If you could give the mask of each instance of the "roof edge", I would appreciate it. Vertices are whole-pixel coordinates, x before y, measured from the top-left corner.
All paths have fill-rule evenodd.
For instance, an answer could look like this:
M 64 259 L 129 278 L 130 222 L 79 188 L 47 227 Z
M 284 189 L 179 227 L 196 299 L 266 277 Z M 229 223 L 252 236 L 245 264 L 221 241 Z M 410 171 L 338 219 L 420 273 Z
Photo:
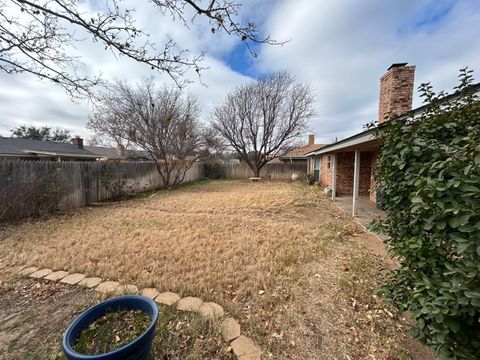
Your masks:
M 328 152 L 327 149 L 332 149 L 329 151 L 334 151 L 336 146 L 353 140 L 357 137 L 363 136 L 373 131 L 373 129 L 367 129 L 334 143 L 327 145 L 320 149 L 305 154 L 305 156 L 309 156 L 316 155 L 323 153 Z M 418 114 L 425 110 L 429 104 L 424 104 L 406 113 L 396 117 L 388 121 L 398 119 L 407 118 Z M 442 99 L 442 102 L 447 102 L 460 95 L 458 91 L 457 92 L 447 95 Z M 480 94 L 480 82 L 470 86 L 469 89 L 475 90 L 475 94 Z M 385 126 L 386 122 L 382 124 L 379 124 L 379 127 Z M 351 146 L 352 145 L 346 145 L 340 148 Z M 370 141 L 370 139 L 366 141 Z

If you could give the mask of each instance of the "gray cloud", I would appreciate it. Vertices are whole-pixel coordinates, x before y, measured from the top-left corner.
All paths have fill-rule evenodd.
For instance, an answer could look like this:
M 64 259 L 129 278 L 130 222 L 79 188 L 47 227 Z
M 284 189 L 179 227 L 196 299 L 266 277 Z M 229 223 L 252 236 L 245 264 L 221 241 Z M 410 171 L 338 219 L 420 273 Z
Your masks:
M 269 1 L 245 0 L 240 15 L 248 19 L 251 14 L 256 22 L 264 22 L 265 32 L 280 40 L 293 39 L 283 47 L 261 46 L 258 60 L 253 61 L 255 71 L 260 74 L 283 69 L 290 70 L 300 81 L 309 81 L 316 92 L 318 115 L 310 126 L 321 142 L 329 142 L 336 137 L 342 138 L 360 130 L 363 124 L 376 118 L 378 109 L 379 78 L 391 63 L 405 61 L 417 65 L 416 85 L 429 80 L 438 89 L 451 90 L 456 83 L 458 68 L 468 65 L 480 72 L 480 48 L 477 44 L 480 33 L 480 6 L 476 0 L 413 0 L 395 1 L 373 0 L 368 1 L 340 0 L 335 1 L 289 0 Z M 202 117 L 206 121 L 213 106 L 221 102 L 230 89 L 252 79 L 230 69 L 223 59 L 239 42 L 223 33 L 212 34 L 208 22 L 196 22 L 189 25 L 191 30 L 154 10 L 149 3 L 130 0 L 126 4 L 135 8 L 138 21 L 151 36 L 151 40 L 161 45 L 170 36 L 176 38 L 179 48 L 187 48 L 196 53 L 206 50 L 208 54 L 204 65 L 209 67 L 202 76 L 205 87 L 197 81 L 189 86 L 187 91 L 198 96 L 202 107 Z M 60 88 L 27 75 L 9 75 L 0 73 L 0 135 L 8 135 L 9 129 L 22 124 L 31 124 L 70 128 L 74 134 L 89 137 L 85 126 L 92 107 L 86 102 L 72 103 Z M 84 65 L 81 69 L 92 74 L 102 73 L 107 80 L 121 79 L 134 83 L 145 77 L 156 75 L 159 83 L 170 81 L 166 76 L 155 74 L 145 67 L 122 58 L 117 59 L 98 45 L 87 39 L 72 49 L 72 54 L 79 54 Z M 195 73 L 189 73 L 187 77 L 197 80 Z M 419 99 L 415 96 L 415 105 L 420 105 Z
M 431 11 L 438 11 L 438 3 L 447 1 L 425 1 L 409 0 L 400 2 L 377 0 L 365 1 L 343 0 L 331 2 L 300 0 L 295 2 L 284 1 L 276 6 L 268 21 L 268 29 L 274 36 L 293 39 L 285 48 L 263 47 L 260 57 L 259 70 L 263 71 L 287 68 L 301 80 L 311 82 L 318 95 L 318 116 L 312 123 L 312 129 L 321 141 L 328 142 L 337 137 L 342 138 L 360 130 L 365 123 L 376 119 L 378 110 L 379 79 L 391 63 L 406 61 L 417 66 L 415 82 L 417 86 L 422 82 L 431 81 L 435 88 L 450 90 L 455 86 L 459 68 L 467 65 L 480 72 L 480 48 L 476 45 L 480 30 L 476 24 L 480 23 L 480 4 L 472 0 L 454 2 L 450 12 L 433 22 Z M 429 25 L 413 29 L 415 25 L 421 23 L 423 14 L 430 21 Z M 414 101 L 414 106 L 421 105 L 417 95 Z

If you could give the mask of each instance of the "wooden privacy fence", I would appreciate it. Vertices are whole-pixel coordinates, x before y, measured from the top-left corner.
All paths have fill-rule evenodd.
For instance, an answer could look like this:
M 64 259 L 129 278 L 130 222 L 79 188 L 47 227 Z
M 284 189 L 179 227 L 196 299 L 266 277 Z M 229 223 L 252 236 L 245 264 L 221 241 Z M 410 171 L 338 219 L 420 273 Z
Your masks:
M 35 187 L 35 183 L 55 178 L 60 180 L 61 185 L 64 190 L 63 195 L 58 205 L 59 209 L 72 209 L 81 207 L 93 202 L 109 199 L 111 195 L 103 183 L 105 171 L 109 169 L 116 174 L 122 174 L 130 192 L 137 193 L 148 190 L 162 188 L 162 184 L 154 162 L 123 162 L 117 163 L 83 162 L 28 161 L 6 160 L 0 162 L 0 189 L 3 194 L 18 192 L 20 188 L 19 184 L 30 184 L 30 187 Z M 196 163 L 187 171 L 184 182 L 189 182 L 204 178 L 204 164 Z M 57 184 L 52 179 L 53 187 Z
M 267 164 L 261 169 L 260 176 L 265 179 L 270 180 L 292 180 L 292 173 L 296 173 L 299 175 L 299 179 L 306 179 L 307 168 L 306 164 L 284 163 L 278 163 L 276 164 Z M 235 164 L 224 164 L 225 174 L 226 179 L 245 179 L 254 176 L 251 169 L 244 163 L 239 163 Z

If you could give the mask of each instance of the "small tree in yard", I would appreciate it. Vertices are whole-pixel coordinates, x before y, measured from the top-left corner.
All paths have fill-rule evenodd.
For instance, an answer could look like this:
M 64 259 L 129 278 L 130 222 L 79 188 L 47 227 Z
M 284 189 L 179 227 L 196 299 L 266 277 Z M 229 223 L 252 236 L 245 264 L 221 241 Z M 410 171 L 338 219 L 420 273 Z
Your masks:
M 198 121 L 198 106 L 196 98 L 189 96 L 184 96 L 180 89 L 173 87 L 156 88 L 152 80 L 147 80 L 140 86 L 133 88 L 123 82 L 118 82 L 110 87 L 101 97 L 94 114 L 89 121 L 89 127 L 94 128 L 101 125 L 106 133 L 113 138 L 121 138 L 148 152 L 156 164 L 159 175 L 164 186 L 169 189 L 173 188 L 183 182 L 187 172 L 193 165 L 198 158 L 198 154 L 204 144 L 203 131 Z
M 286 72 L 280 72 L 273 75 L 264 77 L 257 81 L 238 88 L 228 95 L 225 103 L 214 110 L 213 117 L 213 127 L 220 135 L 239 155 L 250 167 L 254 175 L 258 177 L 263 166 L 272 158 L 280 156 L 293 149 L 298 143 L 299 136 L 306 130 L 308 120 L 314 116 L 313 104 L 314 100 L 313 92 L 308 85 L 296 83 L 291 75 Z
M 439 359 L 478 359 L 480 351 L 480 104 L 471 86 L 472 80 L 471 73 L 465 69 L 461 71 L 458 97 L 443 102 L 444 93 L 436 95 L 426 83 L 420 87 L 421 94 L 429 105 L 418 118 L 405 120 L 394 119 L 377 129 L 378 136 L 384 141 L 376 178 L 383 191 L 383 200 L 388 216 L 380 225 L 389 236 L 387 242 L 393 254 L 400 261 L 400 267 L 389 274 L 383 292 L 399 310 L 411 312 L 415 321 L 413 335 L 431 347 Z

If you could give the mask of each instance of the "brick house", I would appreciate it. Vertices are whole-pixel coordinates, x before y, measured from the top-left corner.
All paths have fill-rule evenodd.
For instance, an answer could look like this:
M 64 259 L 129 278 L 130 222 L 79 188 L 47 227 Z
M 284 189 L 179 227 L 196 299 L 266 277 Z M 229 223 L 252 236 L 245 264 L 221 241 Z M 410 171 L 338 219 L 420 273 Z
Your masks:
M 293 164 L 301 164 L 308 165 L 307 161 L 308 159 L 306 155 L 307 154 L 317 150 L 324 146 L 324 144 L 315 144 L 315 134 L 309 134 L 307 138 L 307 143 L 304 145 L 290 151 L 284 155 L 273 159 L 269 161 L 269 164 L 281 163 L 286 164 L 284 163 Z
M 359 197 L 366 198 L 379 207 L 378 190 L 373 175 L 375 171 L 378 156 L 381 150 L 381 143 L 374 135 L 372 130 L 366 130 L 307 154 L 309 161 L 308 173 L 314 176 L 320 185 L 331 190 L 332 200 L 337 196 L 347 196 L 352 198 L 352 215 L 357 216 L 358 201 Z M 421 113 L 425 106 L 412 110 L 415 66 L 404 63 L 398 63 L 390 66 L 387 71 L 380 79 L 380 95 L 378 120 L 380 128 L 390 118 L 407 118 Z M 480 83 L 474 85 L 475 91 L 480 92 Z M 445 101 L 455 96 L 455 93 L 446 97 Z

